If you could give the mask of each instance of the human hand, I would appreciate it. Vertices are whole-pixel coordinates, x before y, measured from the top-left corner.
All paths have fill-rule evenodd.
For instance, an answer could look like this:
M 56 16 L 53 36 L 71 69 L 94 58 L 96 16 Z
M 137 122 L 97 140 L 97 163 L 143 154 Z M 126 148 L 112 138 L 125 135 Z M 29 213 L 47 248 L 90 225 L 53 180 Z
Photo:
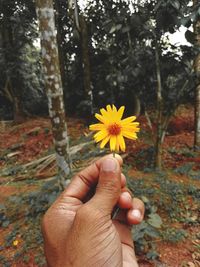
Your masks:
M 113 266 L 134 267 L 138 266 L 135 255 L 133 243 L 131 235 L 131 225 L 140 223 L 144 215 L 144 206 L 141 200 L 135 198 L 132 200 L 131 196 L 125 186 L 126 182 L 125 176 L 121 172 L 122 159 L 117 154 L 115 159 L 110 155 L 99 160 L 85 169 L 75 176 L 62 194 L 49 209 L 46 213 L 43 219 L 42 230 L 44 238 L 44 246 L 47 262 L 49 267 L 88 267 Z M 112 213 L 117 204 L 121 209 L 115 219 L 112 219 Z

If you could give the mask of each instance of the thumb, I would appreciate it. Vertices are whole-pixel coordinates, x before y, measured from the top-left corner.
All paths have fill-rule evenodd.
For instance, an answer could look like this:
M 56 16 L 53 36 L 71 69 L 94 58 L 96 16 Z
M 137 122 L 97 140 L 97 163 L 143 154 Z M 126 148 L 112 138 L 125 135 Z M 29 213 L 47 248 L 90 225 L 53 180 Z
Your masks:
M 118 201 L 121 191 L 121 171 L 119 163 L 117 159 L 113 157 L 109 157 L 104 159 L 101 163 L 100 167 L 100 171 L 98 183 L 96 188 L 96 192 L 93 197 L 89 202 L 97 207 L 103 211 L 110 214 L 112 213 L 114 207 Z

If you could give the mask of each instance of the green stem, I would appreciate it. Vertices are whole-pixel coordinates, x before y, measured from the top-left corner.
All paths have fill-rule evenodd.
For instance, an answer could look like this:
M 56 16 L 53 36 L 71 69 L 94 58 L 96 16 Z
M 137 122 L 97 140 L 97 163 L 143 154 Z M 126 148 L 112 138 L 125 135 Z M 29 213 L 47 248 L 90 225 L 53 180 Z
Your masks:
M 119 207 L 115 207 L 115 208 L 112 214 L 111 219 L 115 219 L 118 214 L 120 210 L 120 208 Z M 115 159 L 115 151 L 113 151 L 113 156 Z
M 118 207 L 116 207 L 113 212 L 111 216 L 112 221 L 113 220 L 116 219 L 117 216 L 120 211 L 120 208 Z

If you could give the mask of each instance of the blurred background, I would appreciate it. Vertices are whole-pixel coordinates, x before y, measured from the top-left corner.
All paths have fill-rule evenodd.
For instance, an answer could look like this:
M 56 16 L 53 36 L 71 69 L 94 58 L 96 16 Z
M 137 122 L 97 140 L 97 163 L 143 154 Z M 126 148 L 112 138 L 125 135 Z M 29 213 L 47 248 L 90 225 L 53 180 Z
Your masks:
M 136 115 L 141 127 L 138 140 L 134 142 L 128 140 L 126 152 L 122 154 L 124 161 L 124 168 L 130 189 L 146 203 L 146 220 L 133 231 L 140 266 L 162 266 L 175 267 L 188 266 L 193 267 L 200 266 L 200 221 L 199 217 L 200 183 L 200 4 L 198 0 L 97 0 L 93 1 L 87 0 L 1 0 L 0 5 L 0 266 L 45 266 L 40 229 L 40 221 L 43 214 L 63 189 L 67 179 L 105 153 L 109 153 L 107 149 L 101 151 L 93 142 L 87 126 L 95 121 L 94 114 L 108 104 L 115 104 L 117 108 L 125 105 L 125 116 Z M 62 169 L 60 161 L 68 166 L 67 171 Z

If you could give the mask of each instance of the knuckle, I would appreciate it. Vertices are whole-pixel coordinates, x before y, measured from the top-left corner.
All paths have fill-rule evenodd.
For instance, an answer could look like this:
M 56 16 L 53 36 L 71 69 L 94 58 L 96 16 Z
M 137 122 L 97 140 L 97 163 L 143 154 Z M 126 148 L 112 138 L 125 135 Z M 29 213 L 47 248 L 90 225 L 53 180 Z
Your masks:
M 52 217 L 51 214 L 50 208 L 44 215 L 41 221 L 41 229 L 43 234 L 46 234 L 48 231 L 50 224 L 51 218 Z

